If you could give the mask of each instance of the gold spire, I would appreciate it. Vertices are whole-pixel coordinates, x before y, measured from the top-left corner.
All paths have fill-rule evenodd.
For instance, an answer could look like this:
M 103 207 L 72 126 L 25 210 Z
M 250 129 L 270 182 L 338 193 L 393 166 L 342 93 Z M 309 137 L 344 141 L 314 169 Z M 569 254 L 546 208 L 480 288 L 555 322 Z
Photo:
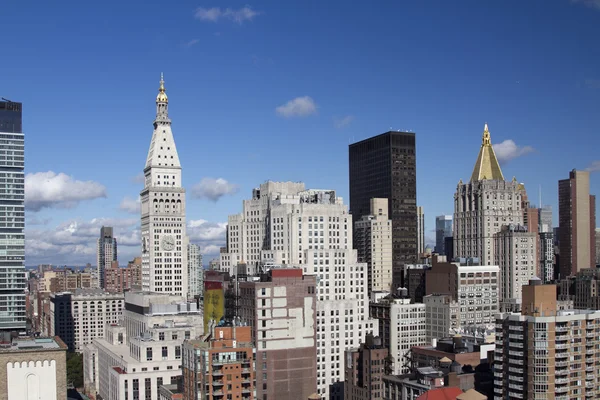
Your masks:
M 157 104 L 159 102 L 168 103 L 168 98 L 166 94 L 164 83 L 164 79 L 162 71 L 161 73 L 161 77 L 160 82 L 159 93 L 157 96 L 156 100 Z
M 485 123 L 482 139 L 482 143 L 478 157 L 471 177 L 471 181 L 488 180 L 505 180 L 498 162 L 491 142 L 491 138 L 487 123 Z

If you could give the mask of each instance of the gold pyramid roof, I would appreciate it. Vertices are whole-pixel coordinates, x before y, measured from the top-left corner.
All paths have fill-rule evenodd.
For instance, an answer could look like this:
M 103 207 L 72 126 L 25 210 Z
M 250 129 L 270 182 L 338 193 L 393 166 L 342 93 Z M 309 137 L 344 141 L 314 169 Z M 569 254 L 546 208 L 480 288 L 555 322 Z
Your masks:
M 471 177 L 471 181 L 488 180 L 504 180 L 502 172 L 497 159 L 491 143 L 491 137 L 489 132 L 487 123 L 485 123 L 480 151 Z

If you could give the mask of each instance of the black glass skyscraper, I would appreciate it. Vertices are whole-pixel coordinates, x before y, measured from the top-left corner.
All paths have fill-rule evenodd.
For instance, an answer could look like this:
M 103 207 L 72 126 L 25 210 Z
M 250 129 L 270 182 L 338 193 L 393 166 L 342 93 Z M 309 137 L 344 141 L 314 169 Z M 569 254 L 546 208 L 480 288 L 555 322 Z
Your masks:
M 389 214 L 392 220 L 393 240 L 393 279 L 392 290 L 402 285 L 401 269 L 403 265 L 417 262 L 417 217 L 416 194 L 416 141 L 414 133 L 389 131 L 380 135 L 349 145 L 350 209 L 354 222 L 370 212 L 370 198 L 388 198 Z
M 24 207 L 24 136 L 22 132 L 22 104 L 3 100 L 0 103 L 0 331 L 23 331 L 26 327 L 26 315 L 25 294 L 26 282 L 25 278 Z

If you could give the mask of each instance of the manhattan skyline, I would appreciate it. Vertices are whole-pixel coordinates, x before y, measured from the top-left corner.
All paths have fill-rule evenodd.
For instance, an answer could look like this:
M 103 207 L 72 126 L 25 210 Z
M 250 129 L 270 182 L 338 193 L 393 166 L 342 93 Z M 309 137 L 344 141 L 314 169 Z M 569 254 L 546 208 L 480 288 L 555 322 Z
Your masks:
M 417 144 L 417 203 L 425 210 L 427 244 L 435 243 L 435 216 L 453 213 L 453 195 L 459 180 L 467 181 L 472 174 L 486 121 L 506 180 L 514 176 L 526 186 L 530 200 L 537 205 L 540 184 L 544 204 L 552 204 L 555 227 L 557 223 L 558 182 L 572 169 L 600 171 L 597 128 L 600 124 L 600 57 L 595 38 L 600 37 L 600 8 L 596 1 L 533 1 L 448 2 L 430 0 L 405 4 L 382 2 L 378 9 L 331 1 L 325 8 L 316 2 L 181 2 L 177 4 L 146 4 L 144 8 L 108 1 L 99 6 L 66 1 L 59 5 L 39 4 L 34 10 L 16 2 L 2 6 L 5 29 L 20 33 L 2 46 L 10 61 L 0 64 L 0 96 L 23 103 L 26 186 L 26 263 L 82 264 L 95 261 L 95 241 L 102 225 L 114 227 L 122 265 L 140 253 L 138 196 L 155 114 L 155 100 L 160 73 L 164 72 L 174 134 L 184 172 L 183 184 L 188 193 L 187 216 L 190 242 L 200 245 L 206 263 L 218 253 L 218 247 L 224 245 L 227 215 L 235 213 L 253 188 L 267 180 L 305 182 L 307 187 L 334 189 L 348 205 L 348 144 L 391 130 L 415 131 Z M 600 194 L 599 174 L 590 175 L 591 193 Z

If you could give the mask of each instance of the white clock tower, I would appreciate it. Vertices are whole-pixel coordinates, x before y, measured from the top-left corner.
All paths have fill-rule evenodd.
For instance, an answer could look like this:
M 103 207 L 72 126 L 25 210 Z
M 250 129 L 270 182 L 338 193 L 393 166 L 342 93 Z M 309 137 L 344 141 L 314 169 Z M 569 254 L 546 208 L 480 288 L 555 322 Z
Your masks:
M 154 130 L 144 170 L 145 180 L 144 189 L 140 192 L 141 202 L 142 269 L 142 290 L 147 291 L 188 296 L 187 255 L 187 243 L 185 209 L 185 191 L 181 183 L 181 167 L 171 128 L 171 121 L 168 116 L 168 99 L 165 90 L 163 77 L 161 73 L 159 92 L 156 99 L 157 114 L 154 123 Z

